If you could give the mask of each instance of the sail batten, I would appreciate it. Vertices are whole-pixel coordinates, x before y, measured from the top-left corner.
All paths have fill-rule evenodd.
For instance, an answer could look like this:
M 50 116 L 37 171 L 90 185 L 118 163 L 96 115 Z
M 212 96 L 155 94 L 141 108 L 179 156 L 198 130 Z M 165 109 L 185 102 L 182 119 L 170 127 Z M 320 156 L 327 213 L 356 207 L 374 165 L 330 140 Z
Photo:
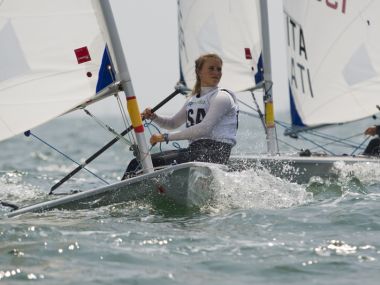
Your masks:
M 104 58 L 106 54 L 112 54 L 112 46 L 108 46 L 110 52 L 105 52 L 108 38 L 99 10 L 97 1 L 91 0 L 66 1 L 54 0 L 3 0 L 0 6 L 0 129 L 0 141 L 8 138 L 44 123 L 73 109 L 87 101 L 92 102 L 94 98 L 99 99 L 95 91 L 103 89 L 117 78 L 117 70 L 105 80 L 99 86 L 99 77 L 107 76 L 107 72 L 100 73 L 101 66 L 105 64 Z

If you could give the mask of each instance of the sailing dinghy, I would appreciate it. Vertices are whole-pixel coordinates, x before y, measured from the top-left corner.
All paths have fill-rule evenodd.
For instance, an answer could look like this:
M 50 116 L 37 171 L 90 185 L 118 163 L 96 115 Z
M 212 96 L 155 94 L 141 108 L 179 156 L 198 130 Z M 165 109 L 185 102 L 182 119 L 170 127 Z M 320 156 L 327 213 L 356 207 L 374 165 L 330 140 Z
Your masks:
M 108 96 L 114 95 L 121 91 L 125 93 L 132 126 L 122 133 L 124 134 L 133 128 L 136 138 L 143 172 L 140 176 L 94 189 L 86 190 L 82 192 L 20 208 L 7 214 L 10 217 L 29 212 L 36 212 L 57 208 L 78 209 L 98 206 L 135 199 L 165 197 L 177 204 L 186 207 L 201 206 L 212 197 L 213 171 L 224 167 L 208 163 L 187 163 L 179 165 L 173 165 L 154 171 L 152 164 L 136 99 L 109 2 L 105 0 L 37 0 L 33 1 L 21 0 L 5 0 L 0 3 L 0 106 L 0 140 L 5 140 L 67 113 L 83 108 Z M 119 133 L 114 140 L 124 139 Z M 176 91 L 173 95 L 180 93 Z
M 214 196 L 214 172 L 223 167 L 209 163 L 195 162 L 190 162 L 171 166 L 153 172 L 101 187 L 52 199 L 39 203 L 23 207 L 11 212 L 7 213 L 7 217 L 11 217 L 30 212 L 40 212 L 55 209 L 77 210 L 93 208 L 130 201 L 143 201 L 153 204 L 157 201 L 164 200 L 164 203 L 170 207 L 191 209 L 200 207 L 206 205 L 211 202 Z
M 319 157 L 311 152 L 309 157 L 304 158 L 312 167 L 315 160 L 319 164 L 331 165 L 330 169 L 334 169 L 334 164 L 343 162 L 348 165 L 363 164 L 379 167 L 380 158 L 361 155 L 353 155 L 362 145 L 366 146 L 366 141 L 354 143 L 350 142 L 350 138 L 361 137 L 367 125 L 358 130 L 354 126 L 355 122 L 367 119 L 369 125 L 369 118 L 375 118 L 379 111 L 380 61 L 378 55 L 380 44 L 378 34 L 380 30 L 380 23 L 378 17 L 380 10 L 380 3 L 376 1 L 348 1 L 344 0 L 331 2 L 307 0 L 306 1 L 284 0 L 284 12 L 286 23 L 285 31 L 288 62 L 288 77 L 290 97 L 290 111 L 292 126 L 286 130 L 285 135 L 296 137 L 303 137 L 306 132 L 318 135 L 315 130 L 322 128 L 333 130 L 336 134 L 329 140 L 340 143 L 341 148 L 354 145 L 354 150 L 346 155 L 338 156 L 324 147 L 325 154 Z M 338 136 L 339 130 L 344 123 L 347 133 L 350 125 L 357 135 L 345 133 L 343 138 Z M 319 139 L 315 135 L 311 140 Z
M 288 72 L 292 101 L 293 126 L 301 121 L 303 126 L 323 125 L 351 121 L 378 113 L 376 98 L 379 92 L 378 57 L 378 28 L 376 15 L 380 10 L 379 5 L 373 1 L 358 1 L 348 6 L 344 0 L 331 4 L 326 1 L 313 1 L 284 0 L 284 6 L 287 22 L 286 30 L 288 49 Z M 254 92 L 262 88 L 265 113 L 263 123 L 267 137 L 267 148 L 265 153 L 238 153 L 231 156 L 229 168 L 237 171 L 254 167 L 265 168 L 275 175 L 299 183 L 307 183 L 311 177 L 318 176 L 324 178 L 336 177 L 338 170 L 337 166 L 359 164 L 379 166 L 379 158 L 357 155 L 334 155 L 324 152 L 315 153 L 304 151 L 287 153 L 281 152 L 277 147 L 273 106 L 271 62 L 267 0 L 210 1 L 178 0 L 180 62 L 181 66 L 180 79 L 191 87 L 195 79 L 190 71 L 192 62 L 201 54 L 207 52 L 215 52 L 224 59 L 223 76 L 220 85 L 236 92 L 242 106 L 255 104 L 248 111 L 259 107 L 244 90 Z M 289 94 L 287 89 L 283 94 L 275 94 L 274 97 Z M 362 17 L 363 12 L 368 13 L 368 17 Z M 356 40 L 359 34 L 360 41 Z M 299 111 L 296 115 L 295 108 Z

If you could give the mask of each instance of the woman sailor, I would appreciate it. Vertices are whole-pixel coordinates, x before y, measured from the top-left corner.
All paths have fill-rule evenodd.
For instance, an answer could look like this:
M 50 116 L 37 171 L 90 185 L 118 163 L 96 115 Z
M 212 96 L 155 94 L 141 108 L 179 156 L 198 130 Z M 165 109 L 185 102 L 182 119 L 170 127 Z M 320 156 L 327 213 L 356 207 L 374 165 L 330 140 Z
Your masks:
M 236 135 L 238 123 L 238 105 L 235 95 L 230 91 L 218 87 L 222 74 L 222 60 L 217 54 L 207 54 L 198 58 L 195 63 L 196 82 L 194 87 L 190 96 L 184 105 L 177 113 L 170 117 L 162 116 L 152 112 L 150 108 L 146 108 L 143 113 L 144 119 L 150 119 L 163 128 L 170 130 L 178 128 L 186 122 L 186 128 L 178 131 L 161 134 L 153 134 L 150 139 L 150 143 L 153 145 L 160 142 L 165 142 L 181 140 L 189 140 L 189 144 L 188 148 L 157 153 L 152 155 L 152 162 L 155 167 L 175 163 L 182 163 L 192 161 L 197 161 L 227 164 L 232 148 L 236 143 Z M 129 165 L 122 179 L 135 175 L 135 171 L 139 169 L 139 163 L 135 158 Z

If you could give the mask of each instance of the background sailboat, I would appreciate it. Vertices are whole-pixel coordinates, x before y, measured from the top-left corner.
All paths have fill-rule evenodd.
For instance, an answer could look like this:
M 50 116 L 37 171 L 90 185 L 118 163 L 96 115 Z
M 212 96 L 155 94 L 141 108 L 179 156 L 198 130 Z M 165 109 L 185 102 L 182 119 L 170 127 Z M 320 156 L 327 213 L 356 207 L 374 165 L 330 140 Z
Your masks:
M 342 123 L 356 120 L 374 115 L 379 111 L 376 106 L 378 104 L 380 79 L 379 72 L 380 61 L 378 55 L 380 44 L 377 34 L 380 27 L 377 20 L 380 4 L 375 1 L 353 1 L 348 4 L 346 0 L 336 1 L 335 5 L 316 1 L 298 1 L 284 0 L 284 6 L 286 19 L 289 80 L 291 95 L 293 99 L 293 124 L 311 126 Z M 320 21 L 321 17 L 325 20 Z M 298 121 L 296 117 L 298 113 Z
M 213 10 L 218 10 L 219 2 L 212 6 L 200 8 L 200 1 L 179 1 L 179 14 L 180 24 L 179 37 L 180 47 L 181 77 L 188 81 L 185 70 L 189 69 L 183 62 L 191 62 L 185 55 L 194 54 L 192 60 L 198 55 L 205 50 L 218 52 L 227 58 L 227 63 L 229 54 L 223 54 L 223 50 L 236 49 L 238 52 L 243 50 L 247 42 L 235 40 L 233 44 L 227 41 L 214 40 L 214 38 L 218 39 L 220 35 L 229 36 L 230 30 L 223 25 L 209 25 L 216 22 Z M 311 176 L 325 176 L 330 174 L 335 162 L 339 162 L 350 163 L 374 161 L 373 159 L 367 158 L 356 158 L 336 156 L 301 157 L 297 154 L 292 156 L 287 153 L 275 156 L 270 156 L 263 154 L 252 154 L 242 153 L 231 158 L 233 168 L 240 169 L 242 164 L 248 167 L 262 165 L 269 168 L 274 174 L 294 180 L 306 183 Z M 260 1 L 237 1 L 241 6 L 246 5 L 240 16 L 241 18 L 248 17 L 255 18 L 256 22 L 236 30 L 242 40 L 254 35 L 256 40 L 254 46 L 265 44 L 262 48 L 266 51 L 270 50 L 269 42 L 261 42 L 260 33 L 269 30 L 264 21 L 259 21 L 264 15 L 258 16 Z M 239 81 L 233 78 L 229 72 L 233 73 L 234 67 L 230 65 L 225 64 L 223 78 L 228 85 L 228 87 L 235 91 L 242 91 L 239 87 Z M 298 82 L 298 87 L 304 91 L 308 88 L 307 84 L 312 82 L 313 78 L 308 76 L 309 71 L 295 63 L 298 68 L 305 73 L 297 76 L 303 76 L 304 82 Z M 293 9 L 299 11 L 300 14 L 304 13 L 304 7 L 308 6 L 307 1 L 301 5 L 296 1 L 289 1 L 285 3 L 285 10 L 289 2 L 293 5 Z M 183 19 L 198 19 L 198 14 L 200 20 L 195 25 L 198 29 L 198 34 L 193 31 L 197 30 L 189 24 L 185 25 L 186 21 Z M 227 19 L 234 18 L 229 16 L 230 10 L 226 9 L 218 12 L 220 18 Z M 251 81 L 253 86 L 258 74 L 247 74 L 246 78 Z M 311 43 L 314 49 L 314 53 L 318 54 L 318 47 L 320 43 Z M 259 62 L 261 46 L 256 51 L 256 61 Z M 229 7 L 230 1 L 222 1 L 221 7 Z M 218 35 L 218 37 L 210 36 L 206 39 L 202 34 L 205 29 L 208 35 Z M 292 53 L 303 54 L 303 47 L 302 46 Z M 279 94 L 274 94 L 274 99 L 277 96 L 284 96 L 288 93 L 287 90 Z M 290 59 L 290 79 L 295 76 L 292 72 L 292 62 Z M 294 30 L 290 30 L 290 40 L 292 44 Z M 303 19 L 311 20 L 313 18 L 306 15 Z M 286 169 L 294 169 L 293 173 L 289 173 Z M 244 63 L 235 61 L 236 64 L 241 64 L 244 68 Z M 312 5 L 321 5 L 318 1 Z M 303 100 L 299 92 L 296 94 Z M 318 27 L 318 25 L 309 25 L 313 27 Z M 203 31 L 199 28 L 205 26 Z M 238 6 L 235 0 L 234 5 Z M 264 0 L 262 4 L 267 4 Z M 316 32 L 311 35 L 317 35 Z M 321 119 L 325 116 L 322 114 Z M 265 56 L 263 60 L 265 63 Z M 333 122 L 331 121 L 324 124 Z M 197 12 L 197 14 L 191 14 Z
M 285 0 L 284 5 L 286 24 L 289 83 L 290 87 L 292 130 L 288 130 L 289 135 L 304 129 L 350 122 L 373 116 L 379 111 L 377 107 L 379 103 L 379 63 L 378 50 L 380 43 L 377 36 L 379 29 L 377 18 L 380 9 L 380 5 L 375 1 L 353 1 L 349 3 L 343 0 L 332 4 L 328 2 L 305 1 L 301 3 L 297 1 Z M 364 133 L 364 128 L 354 131 Z M 374 123 L 368 120 L 367 124 Z M 351 134 L 345 134 L 346 138 Z M 324 20 L 320 21 L 321 16 Z

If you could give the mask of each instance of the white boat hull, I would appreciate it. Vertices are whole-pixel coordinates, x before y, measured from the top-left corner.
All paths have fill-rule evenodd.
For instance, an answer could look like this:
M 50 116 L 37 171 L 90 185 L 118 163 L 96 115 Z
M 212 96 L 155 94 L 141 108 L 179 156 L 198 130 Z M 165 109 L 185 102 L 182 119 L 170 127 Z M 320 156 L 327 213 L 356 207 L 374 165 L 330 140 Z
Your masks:
M 198 162 L 190 162 L 185 164 L 174 165 L 158 170 L 153 173 L 145 174 L 106 186 L 69 195 L 60 198 L 56 198 L 43 202 L 24 207 L 6 214 L 9 218 L 29 212 L 41 212 L 54 209 L 68 209 L 75 210 L 93 208 L 122 202 L 144 200 L 152 202 L 162 199 L 177 206 L 189 208 L 194 207 L 200 207 L 211 201 L 214 196 L 215 170 L 220 169 L 226 171 L 227 167 L 217 164 Z M 229 165 L 229 171 L 239 171 L 252 168 L 267 168 L 271 174 L 300 184 L 309 182 L 310 178 L 316 176 L 324 178 L 337 177 L 336 163 L 351 165 L 359 163 L 364 164 L 375 164 L 380 168 L 380 159 L 369 157 L 331 156 L 312 156 L 308 157 L 288 156 L 244 155 L 246 156 L 232 156 Z
M 178 206 L 191 207 L 199 207 L 210 201 L 213 196 L 213 189 L 212 184 L 214 180 L 213 171 L 217 168 L 227 170 L 225 166 L 215 164 L 198 162 L 190 162 L 182 164 L 169 166 L 163 169 L 158 170 L 153 173 L 145 174 L 106 186 L 73 194 L 28 206 L 20 208 L 7 214 L 8 217 L 12 217 L 29 212 L 40 212 L 55 209 L 69 209 L 73 210 L 93 208 L 111 204 L 129 201 L 144 200 L 154 201 L 159 198 L 164 198 Z
M 232 156 L 229 165 L 230 169 L 235 171 L 247 169 L 255 167 L 262 167 L 270 171 L 271 174 L 284 179 L 301 184 L 309 182 L 311 177 L 331 178 L 335 178 L 339 175 L 339 171 L 336 166 L 343 163 L 347 165 L 360 164 L 377 164 L 376 167 L 380 167 L 380 159 L 375 157 L 361 156 L 354 157 L 352 156 L 294 156 L 282 155 L 278 156 L 250 155 L 246 155 L 242 156 Z

